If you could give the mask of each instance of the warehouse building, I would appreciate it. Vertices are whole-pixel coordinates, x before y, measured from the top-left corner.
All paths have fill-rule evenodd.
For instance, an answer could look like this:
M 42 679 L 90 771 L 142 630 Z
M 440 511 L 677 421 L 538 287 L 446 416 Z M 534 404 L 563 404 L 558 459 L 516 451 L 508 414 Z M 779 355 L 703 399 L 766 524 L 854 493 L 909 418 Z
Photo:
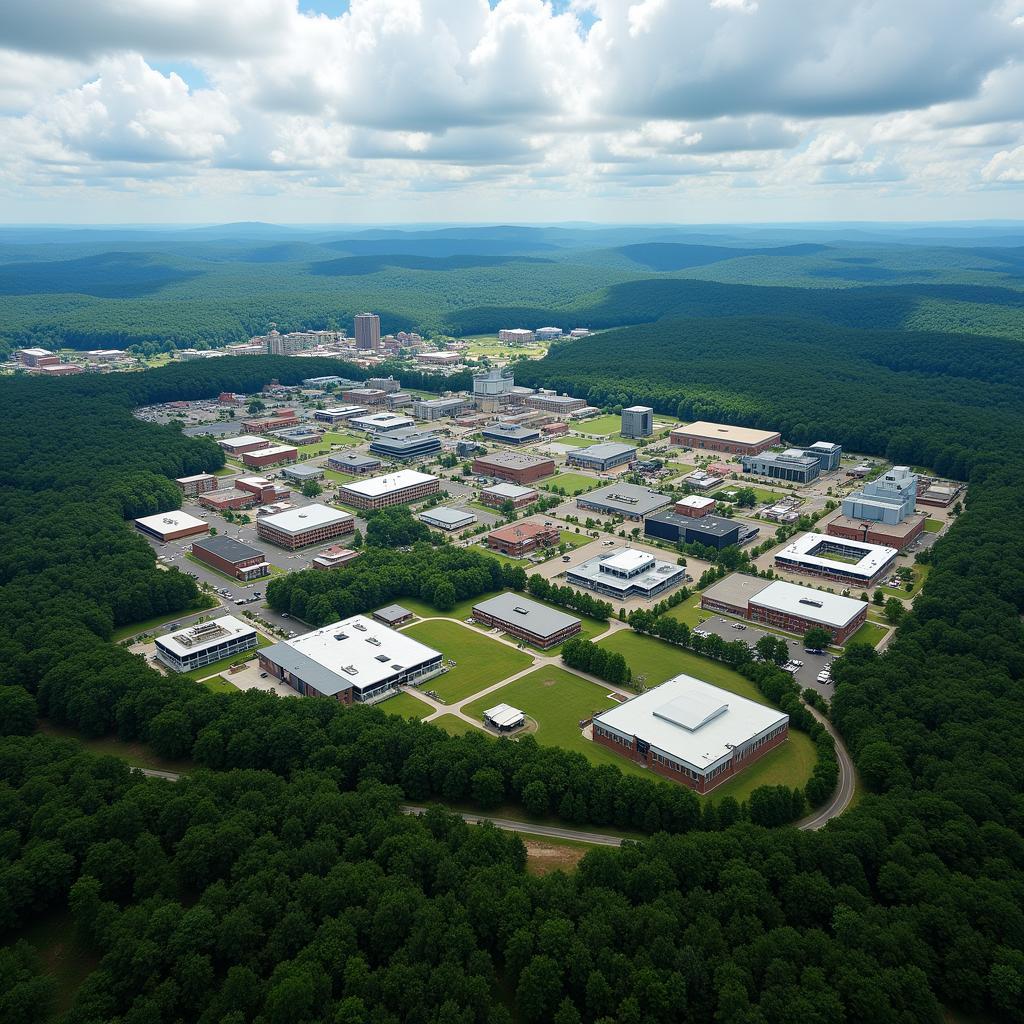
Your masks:
M 331 425 L 348 421 L 353 417 L 363 414 L 365 410 L 363 406 L 350 404 L 350 405 L 335 407 L 328 409 L 314 411 L 314 420 Z
M 687 675 L 681 675 L 593 717 L 593 740 L 668 779 L 677 781 L 700 793 L 709 792 L 788 739 L 789 715 Z
M 269 447 L 270 443 L 267 439 L 249 434 L 230 438 L 220 439 L 216 442 L 231 456 L 238 457 L 245 453 Z
M 510 423 L 494 423 L 484 427 L 481 432 L 482 437 L 491 442 L 515 446 L 532 443 L 540 439 L 541 435 L 539 430 Z
M 324 476 L 324 469 L 322 466 L 306 464 L 285 467 L 281 472 L 282 477 L 294 482 L 301 484 L 311 481 L 321 480 Z
M 242 428 L 248 434 L 256 435 L 266 432 L 273 432 L 291 426 L 297 426 L 300 421 L 293 409 L 282 409 L 270 417 L 242 420 Z
M 251 626 L 231 616 L 224 616 L 155 639 L 156 657 L 175 672 L 186 672 L 209 665 L 256 647 L 258 643 L 257 631 Z
M 566 582 L 623 602 L 635 597 L 649 599 L 685 582 L 686 567 L 659 560 L 649 553 L 627 548 L 619 548 L 566 570 Z
M 487 536 L 487 547 L 514 558 L 522 558 L 534 551 L 558 545 L 560 541 L 560 532 L 558 527 L 545 525 L 541 523 L 527 521 L 507 525 L 491 531 Z
M 621 416 L 621 436 L 637 439 L 652 436 L 654 427 L 654 410 L 650 407 L 639 405 L 623 409 Z
M 586 400 L 565 395 L 537 393 L 526 396 L 524 403 L 527 407 L 554 414 L 566 416 L 587 407 Z
M 376 702 L 397 693 L 400 685 L 416 685 L 443 670 L 443 657 L 441 653 L 404 634 L 362 615 L 357 615 L 263 649 L 259 653 L 259 666 L 303 695 L 333 698 L 344 704 Z
M 401 470 L 395 473 L 344 484 L 339 488 L 338 497 L 339 502 L 361 510 L 373 510 L 414 501 L 439 492 L 439 481 L 437 477 L 412 470 Z
M 463 510 L 440 506 L 436 506 L 419 513 L 418 519 L 428 526 L 447 531 L 456 531 L 471 525 L 477 521 L 477 516 L 473 513 Z
M 408 461 L 436 454 L 441 451 L 442 446 L 440 438 L 431 432 L 412 427 L 392 431 L 375 436 L 368 447 L 371 453 L 399 461 Z
M 773 581 L 734 572 L 702 593 L 701 607 L 706 610 L 728 614 L 800 635 L 815 626 L 829 630 L 835 643 L 844 644 L 866 620 L 868 607 L 866 602 L 780 580 Z
M 803 484 L 808 484 L 820 475 L 820 460 L 815 456 L 805 455 L 802 449 L 788 449 L 780 453 L 769 451 L 754 455 L 742 455 L 741 462 L 743 472 Z
M 812 575 L 862 589 L 873 585 L 891 570 L 899 553 L 895 548 L 839 538 L 817 533 L 808 533 L 795 540 L 775 556 L 775 566 L 779 570 Z
M 432 421 L 448 417 L 454 417 L 460 414 L 470 406 L 469 399 L 453 397 L 424 400 L 417 400 L 413 402 L 413 415 L 418 418 Z
M 514 593 L 504 593 L 473 606 L 472 615 L 475 620 L 489 626 L 496 627 L 511 635 L 542 649 L 547 649 L 581 633 L 582 625 L 579 619 L 560 611 L 538 603 Z
M 692 518 L 701 518 L 713 512 L 716 506 L 715 498 L 697 495 L 689 495 L 675 503 L 674 510 L 677 514 Z
M 699 543 L 716 549 L 720 549 L 741 543 L 757 533 L 757 529 L 746 530 L 738 523 L 732 520 L 708 515 L 696 518 L 672 512 L 663 512 L 646 518 L 644 525 L 645 535 L 673 543 Z
M 555 461 L 549 457 L 508 451 L 481 455 L 475 458 L 472 465 L 473 474 L 511 482 L 520 485 L 527 485 L 555 473 Z
M 383 464 L 382 459 L 356 452 L 347 452 L 341 454 L 331 455 L 328 459 L 327 468 L 333 471 L 350 474 L 363 475 L 374 472 L 382 468 Z
M 640 485 L 616 483 L 576 497 L 576 504 L 579 509 L 598 512 L 607 515 L 615 515 L 635 521 L 639 521 L 657 511 L 666 507 L 670 502 L 670 496 Z
M 282 512 L 259 517 L 257 521 L 257 533 L 260 538 L 287 549 L 292 550 L 329 540 L 335 537 L 354 532 L 354 518 L 349 513 L 317 503 L 313 503 Z
M 204 473 L 175 479 L 185 496 L 194 496 L 217 489 L 218 477 L 213 474 Z
M 222 535 L 216 535 L 193 542 L 191 550 L 193 556 L 215 569 L 229 576 L 246 582 L 268 576 L 271 570 L 264 553 L 258 549 L 232 538 Z
M 817 458 L 820 466 L 820 473 L 830 472 L 840 468 L 842 453 L 842 446 L 831 442 L 818 441 L 802 450 L 803 454 Z
M 499 509 L 505 506 L 506 502 L 510 502 L 515 510 L 519 510 L 531 504 L 539 498 L 539 492 L 533 488 L 520 486 L 509 483 L 498 483 L 482 489 L 479 495 L 479 499 L 481 503 L 490 507 Z
M 388 412 L 381 412 L 355 417 L 349 420 L 349 425 L 353 428 L 377 435 L 399 430 L 415 427 L 415 422 L 412 418 Z
M 208 532 L 209 526 L 204 520 L 179 510 L 173 510 L 168 512 L 134 519 L 136 529 L 163 542 L 201 534 Z
M 670 434 L 671 444 L 697 450 L 725 452 L 737 455 L 748 455 L 757 454 L 781 443 L 781 434 L 775 432 L 704 421 L 699 421 L 674 429 Z
M 599 472 L 605 472 L 613 468 L 631 463 L 636 457 L 637 450 L 635 446 L 614 442 L 603 442 L 583 448 L 574 449 L 567 454 L 567 464 L 588 469 Z
M 241 461 L 250 468 L 259 468 L 292 462 L 298 458 L 297 448 L 286 445 L 275 445 L 244 453 L 241 457 Z

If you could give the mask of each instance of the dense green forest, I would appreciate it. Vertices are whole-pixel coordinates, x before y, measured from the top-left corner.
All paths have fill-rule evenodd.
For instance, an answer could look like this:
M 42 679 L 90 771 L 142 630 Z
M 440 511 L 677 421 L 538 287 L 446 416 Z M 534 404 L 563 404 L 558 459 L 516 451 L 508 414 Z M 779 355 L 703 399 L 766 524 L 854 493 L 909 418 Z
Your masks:
M 223 457 L 215 445 L 132 419 L 134 404 L 256 388 L 269 375 L 287 381 L 327 370 L 314 361 L 241 359 L 182 364 L 140 374 L 0 382 L 7 417 L 0 463 L 0 725 L 9 735 L 0 742 L 0 927 L 11 944 L 0 950 L 0 1018 L 19 1023 L 46 1019 L 53 989 L 19 930 L 34 915 L 66 909 L 97 962 L 66 1017 L 76 1022 L 286 1022 L 639 1024 L 646 1022 L 937 1024 L 943 1005 L 998 1021 L 1024 1021 L 1024 627 L 1024 517 L 1020 516 L 1024 399 L 1016 345 L 995 339 L 817 328 L 747 318 L 666 323 L 559 348 L 532 369 L 538 379 L 705 414 L 780 427 L 795 440 L 833 439 L 856 449 L 932 465 L 971 480 L 964 513 L 934 548 L 928 584 L 883 656 L 862 648 L 837 662 L 833 713 L 869 790 L 858 805 L 819 833 L 763 827 L 733 802 L 701 803 L 688 790 L 631 777 L 539 744 L 458 737 L 375 710 L 251 693 L 227 695 L 161 676 L 109 640 L 114 625 L 189 604 L 195 589 L 188 577 L 155 571 L 151 549 L 122 520 L 169 501 L 168 477 L 218 467 Z M 574 875 L 526 876 L 518 840 L 435 813 L 420 821 L 397 814 L 398 800 L 432 795 L 489 806 L 512 798 L 573 820 L 596 820 L 657 833 L 646 843 L 589 852 Z M 117 762 L 32 733 L 38 712 L 92 737 L 113 733 L 203 766 L 178 785 L 139 777 Z M 627 374 L 608 363 L 615 345 L 634 353 Z

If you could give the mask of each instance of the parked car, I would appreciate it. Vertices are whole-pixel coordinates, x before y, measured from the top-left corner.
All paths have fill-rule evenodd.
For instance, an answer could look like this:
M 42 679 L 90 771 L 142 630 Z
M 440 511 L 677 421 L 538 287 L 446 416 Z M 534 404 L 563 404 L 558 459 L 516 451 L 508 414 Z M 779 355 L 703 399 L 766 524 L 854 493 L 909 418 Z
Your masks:
M 831 682 L 830 672 L 827 668 L 819 672 L 816 678 L 819 684 L 827 684 Z

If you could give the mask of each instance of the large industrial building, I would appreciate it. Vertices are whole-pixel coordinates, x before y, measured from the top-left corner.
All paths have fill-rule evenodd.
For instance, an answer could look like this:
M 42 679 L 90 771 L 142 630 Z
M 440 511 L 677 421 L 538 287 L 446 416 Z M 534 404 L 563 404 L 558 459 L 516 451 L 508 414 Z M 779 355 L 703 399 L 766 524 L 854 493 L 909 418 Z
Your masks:
M 532 443 L 540 439 L 541 435 L 539 430 L 522 426 L 517 424 L 500 422 L 487 425 L 481 431 L 482 437 L 491 442 L 515 446 Z
M 523 328 L 514 328 L 510 329 L 500 329 L 498 333 L 498 337 L 501 342 L 512 345 L 525 344 L 533 343 L 535 340 L 535 335 L 533 331 Z
M 646 517 L 644 525 L 645 535 L 674 543 L 696 543 L 718 549 L 741 543 L 757 532 L 756 527 L 749 533 L 737 521 L 709 515 L 694 517 L 669 511 Z
M 638 405 L 622 409 L 621 418 L 621 436 L 636 439 L 652 436 L 654 427 L 654 413 L 651 407 Z
M 292 462 L 298 458 L 297 448 L 286 445 L 275 445 L 253 451 L 245 452 L 241 457 L 241 461 L 250 468 L 259 468 Z
M 513 523 L 493 530 L 487 536 L 487 545 L 492 549 L 514 558 L 522 558 L 534 551 L 558 545 L 560 538 L 559 528 L 555 526 L 547 526 L 538 522 L 525 521 L 518 523 Z
M 260 538 L 287 549 L 292 550 L 329 540 L 335 537 L 354 532 L 354 518 L 349 513 L 317 503 L 313 503 L 282 512 L 257 518 L 257 533 Z
M 256 647 L 258 643 L 257 631 L 251 626 L 231 616 L 223 616 L 155 639 L 156 658 L 176 672 L 186 672 L 209 665 Z
M 803 449 L 788 449 L 780 453 L 769 451 L 754 455 L 742 455 L 741 460 L 742 472 L 802 484 L 810 483 L 820 475 L 820 462 L 817 457 L 804 454 Z
M 615 515 L 635 521 L 639 521 L 668 505 L 671 500 L 669 495 L 658 492 L 644 486 L 624 483 L 615 483 L 578 496 L 576 500 L 577 507 L 583 510 L 594 511 L 607 515 Z
M 529 505 L 538 499 L 539 493 L 534 488 L 521 486 L 509 483 L 498 483 L 482 489 L 479 494 L 479 501 L 483 504 L 493 508 L 503 508 L 508 501 L 516 511 Z
M 905 466 L 894 466 L 891 470 L 864 485 L 862 489 L 851 494 L 842 500 L 842 512 L 845 517 L 862 521 L 883 523 L 889 525 L 898 524 L 914 513 L 916 503 L 918 483 L 917 475 Z
M 827 535 L 878 545 L 893 547 L 901 551 L 907 548 L 923 533 L 927 516 L 923 514 L 914 514 L 895 524 L 853 518 L 843 515 L 839 509 L 829 517 L 821 521 L 818 525 Z
M 216 489 L 220 478 L 213 474 L 203 473 L 180 478 L 175 481 L 181 489 L 184 495 L 192 497 Z
M 629 464 L 635 459 L 637 451 L 636 446 L 615 442 L 603 442 L 583 448 L 577 448 L 570 451 L 567 456 L 567 464 L 600 472 L 604 472 L 616 467 Z
M 410 427 L 376 435 L 369 445 L 369 451 L 374 454 L 386 457 L 398 461 L 408 461 L 436 454 L 441 451 L 442 446 L 440 438 L 432 432 Z
M 829 629 L 835 643 L 844 644 L 867 619 L 867 602 L 780 580 L 767 580 L 759 577 L 733 573 L 705 590 L 701 599 L 702 609 L 738 616 L 747 620 L 801 635 L 813 627 Z
M 412 470 L 402 470 L 395 473 L 340 485 L 337 499 L 342 503 L 361 510 L 372 510 L 407 503 L 439 492 L 439 481 L 437 477 Z
M 781 434 L 775 432 L 704 421 L 698 421 L 671 431 L 671 444 L 698 450 L 724 452 L 736 455 L 757 454 L 781 443 Z
M 305 696 L 318 696 L 332 698 L 346 704 L 355 702 L 372 703 L 395 693 L 400 685 L 415 685 L 442 671 L 444 658 L 441 653 L 404 634 L 362 615 L 357 615 L 263 649 L 259 653 L 260 667 Z
M 582 628 L 581 620 L 558 610 L 541 604 L 514 593 L 505 593 L 481 602 L 473 607 L 472 616 L 477 621 L 500 629 L 541 649 L 547 649 L 579 634 Z
M 593 717 L 593 740 L 667 778 L 679 782 L 700 793 L 708 793 L 787 739 L 789 719 L 787 714 L 684 674 L 683 674 Z
M 686 567 L 659 560 L 647 552 L 626 548 L 619 548 L 566 570 L 566 582 L 621 601 L 637 597 L 650 599 L 684 582 L 686 574 Z
M 512 370 L 506 367 L 495 367 L 483 373 L 473 374 L 473 400 L 478 409 L 484 412 L 497 412 L 503 407 L 513 402 L 515 385 Z
M 472 469 L 476 475 L 504 480 L 520 485 L 529 484 L 555 473 L 555 463 L 553 458 L 509 451 L 511 452 L 497 452 L 478 456 L 473 460 Z
M 201 534 L 209 532 L 209 525 L 202 519 L 180 510 L 173 510 L 169 512 L 138 518 L 134 520 L 137 529 L 163 542 Z
M 261 550 L 224 535 L 216 535 L 193 542 L 191 550 L 193 556 L 220 572 L 242 581 L 250 581 L 268 576 L 271 570 L 265 555 Z
M 816 576 L 860 589 L 872 586 L 891 570 L 899 553 L 895 548 L 833 537 L 817 533 L 808 533 L 798 538 L 775 555 L 775 569 Z
M 468 407 L 469 403 L 467 399 L 459 397 L 450 397 L 452 398 L 420 399 L 413 402 L 413 413 L 415 417 L 432 421 L 448 417 L 454 417 L 460 414 Z
M 536 393 L 528 396 L 524 399 L 524 403 L 527 407 L 554 414 L 564 416 L 588 407 L 586 400 L 563 395 Z

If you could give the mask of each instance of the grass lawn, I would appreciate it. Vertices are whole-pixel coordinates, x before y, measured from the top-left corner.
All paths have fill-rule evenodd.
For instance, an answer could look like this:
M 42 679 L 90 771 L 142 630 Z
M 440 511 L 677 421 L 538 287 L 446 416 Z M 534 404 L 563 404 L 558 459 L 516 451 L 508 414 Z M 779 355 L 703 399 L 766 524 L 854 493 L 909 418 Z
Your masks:
M 436 691 L 445 701 L 454 702 L 465 699 L 478 691 L 528 667 L 532 660 L 530 655 L 516 650 L 461 624 L 440 621 L 418 623 L 405 629 L 404 633 L 442 652 L 446 658 L 454 658 L 457 664 L 445 673 L 424 683 L 424 687 Z
M 322 454 L 331 451 L 332 445 L 340 445 L 351 446 L 359 443 L 365 439 L 354 434 L 329 432 L 324 434 L 321 440 L 307 445 L 297 446 L 297 452 L 308 456 Z
M 921 565 L 914 563 L 910 567 L 914 575 L 912 587 L 910 591 L 900 588 L 892 588 L 884 585 L 880 588 L 885 596 L 895 596 L 906 599 L 915 597 L 923 585 L 931 569 L 931 565 Z
M 458 603 L 451 611 L 442 612 L 418 598 L 408 597 L 397 598 L 394 602 L 412 611 L 417 615 L 424 618 L 431 618 L 440 616 L 462 620 L 470 616 L 474 605 L 490 597 L 496 596 L 501 591 L 496 591 L 470 598 Z
M 870 621 L 863 623 L 847 642 L 846 646 L 857 643 L 867 643 L 872 646 L 876 646 L 886 634 L 888 630 L 882 625 Z
M 136 741 L 123 741 L 112 736 L 93 738 L 84 737 L 77 730 L 40 720 L 39 732 L 55 738 L 72 740 L 94 754 L 118 757 L 133 766 L 173 772 L 186 772 L 195 767 L 191 761 L 175 761 L 162 758 L 154 754 L 147 745 Z
M 337 483 L 345 483 L 356 478 L 354 475 L 332 470 L 325 469 L 324 476 L 326 480 L 333 481 Z
M 714 801 L 730 795 L 741 802 L 749 798 L 751 792 L 759 786 L 783 784 L 792 787 L 802 787 L 809 781 L 816 762 L 816 750 L 810 738 L 804 733 L 791 729 L 786 743 L 770 751 L 736 776 L 712 791 L 706 798 Z
M 924 528 L 925 532 L 933 533 L 937 533 L 941 531 L 944 525 L 942 521 L 929 518 L 925 520 Z
M 595 539 L 588 536 L 584 533 L 577 533 L 564 529 L 560 531 L 560 543 L 564 543 L 573 548 L 578 548 L 591 542 Z
M 220 675 L 202 681 L 202 685 L 214 692 L 221 693 L 236 693 L 241 691 L 231 682 L 227 676 Z
M 567 494 L 573 496 L 598 487 L 601 482 L 592 477 L 569 472 L 565 472 L 556 475 L 539 485 L 545 489 L 549 490 L 554 487 L 559 487 Z
M 221 477 L 234 475 L 236 471 L 232 467 L 226 466 L 215 471 L 214 475 Z
M 457 716 L 450 714 L 446 714 L 433 719 L 429 724 L 438 726 L 451 735 L 456 736 L 460 736 L 470 732 L 479 733 L 490 739 L 491 735 L 482 729 L 478 729 Z
M 656 638 L 641 635 L 629 630 L 620 630 L 599 643 L 602 648 L 623 654 L 634 676 L 645 675 L 648 689 L 682 673 L 688 674 L 762 704 L 770 704 L 746 678 L 719 662 L 666 643 Z
M 790 492 L 779 492 L 766 490 L 746 483 L 742 481 L 732 481 L 711 495 L 715 500 L 728 502 L 733 500 L 725 496 L 728 492 L 737 491 L 749 487 L 754 491 L 759 503 L 772 503 L 785 496 Z
M 550 443 L 555 444 L 563 444 L 572 447 L 582 448 L 591 446 L 596 443 L 593 439 L 580 437 L 571 435 L 559 435 L 550 439 Z
M 191 608 L 163 614 L 138 622 L 119 627 L 113 631 L 112 640 L 116 642 L 129 638 L 148 631 L 156 627 L 192 614 L 196 612 L 213 608 L 219 606 L 219 601 L 210 595 L 201 594 L 196 605 Z
M 685 624 L 691 628 L 699 626 L 701 622 L 713 617 L 714 613 L 700 608 L 701 594 L 696 593 L 682 603 L 668 610 L 667 615 Z
M 616 702 L 607 696 L 607 689 L 564 669 L 556 667 L 543 667 L 466 706 L 463 710 L 467 715 L 482 720 L 482 712 L 498 703 L 507 703 L 520 709 L 537 723 L 536 737 L 538 742 L 581 753 L 593 764 L 615 764 L 625 773 L 651 777 L 652 773 L 607 749 L 584 738 L 578 723 L 592 714 L 615 706 Z
M 585 433 L 607 435 L 621 431 L 622 417 L 609 414 L 579 422 L 575 425 L 577 430 Z
M 422 719 L 432 712 L 432 707 L 425 702 L 406 692 L 402 692 L 390 698 L 380 704 L 381 709 L 390 714 L 395 714 L 408 719 Z

